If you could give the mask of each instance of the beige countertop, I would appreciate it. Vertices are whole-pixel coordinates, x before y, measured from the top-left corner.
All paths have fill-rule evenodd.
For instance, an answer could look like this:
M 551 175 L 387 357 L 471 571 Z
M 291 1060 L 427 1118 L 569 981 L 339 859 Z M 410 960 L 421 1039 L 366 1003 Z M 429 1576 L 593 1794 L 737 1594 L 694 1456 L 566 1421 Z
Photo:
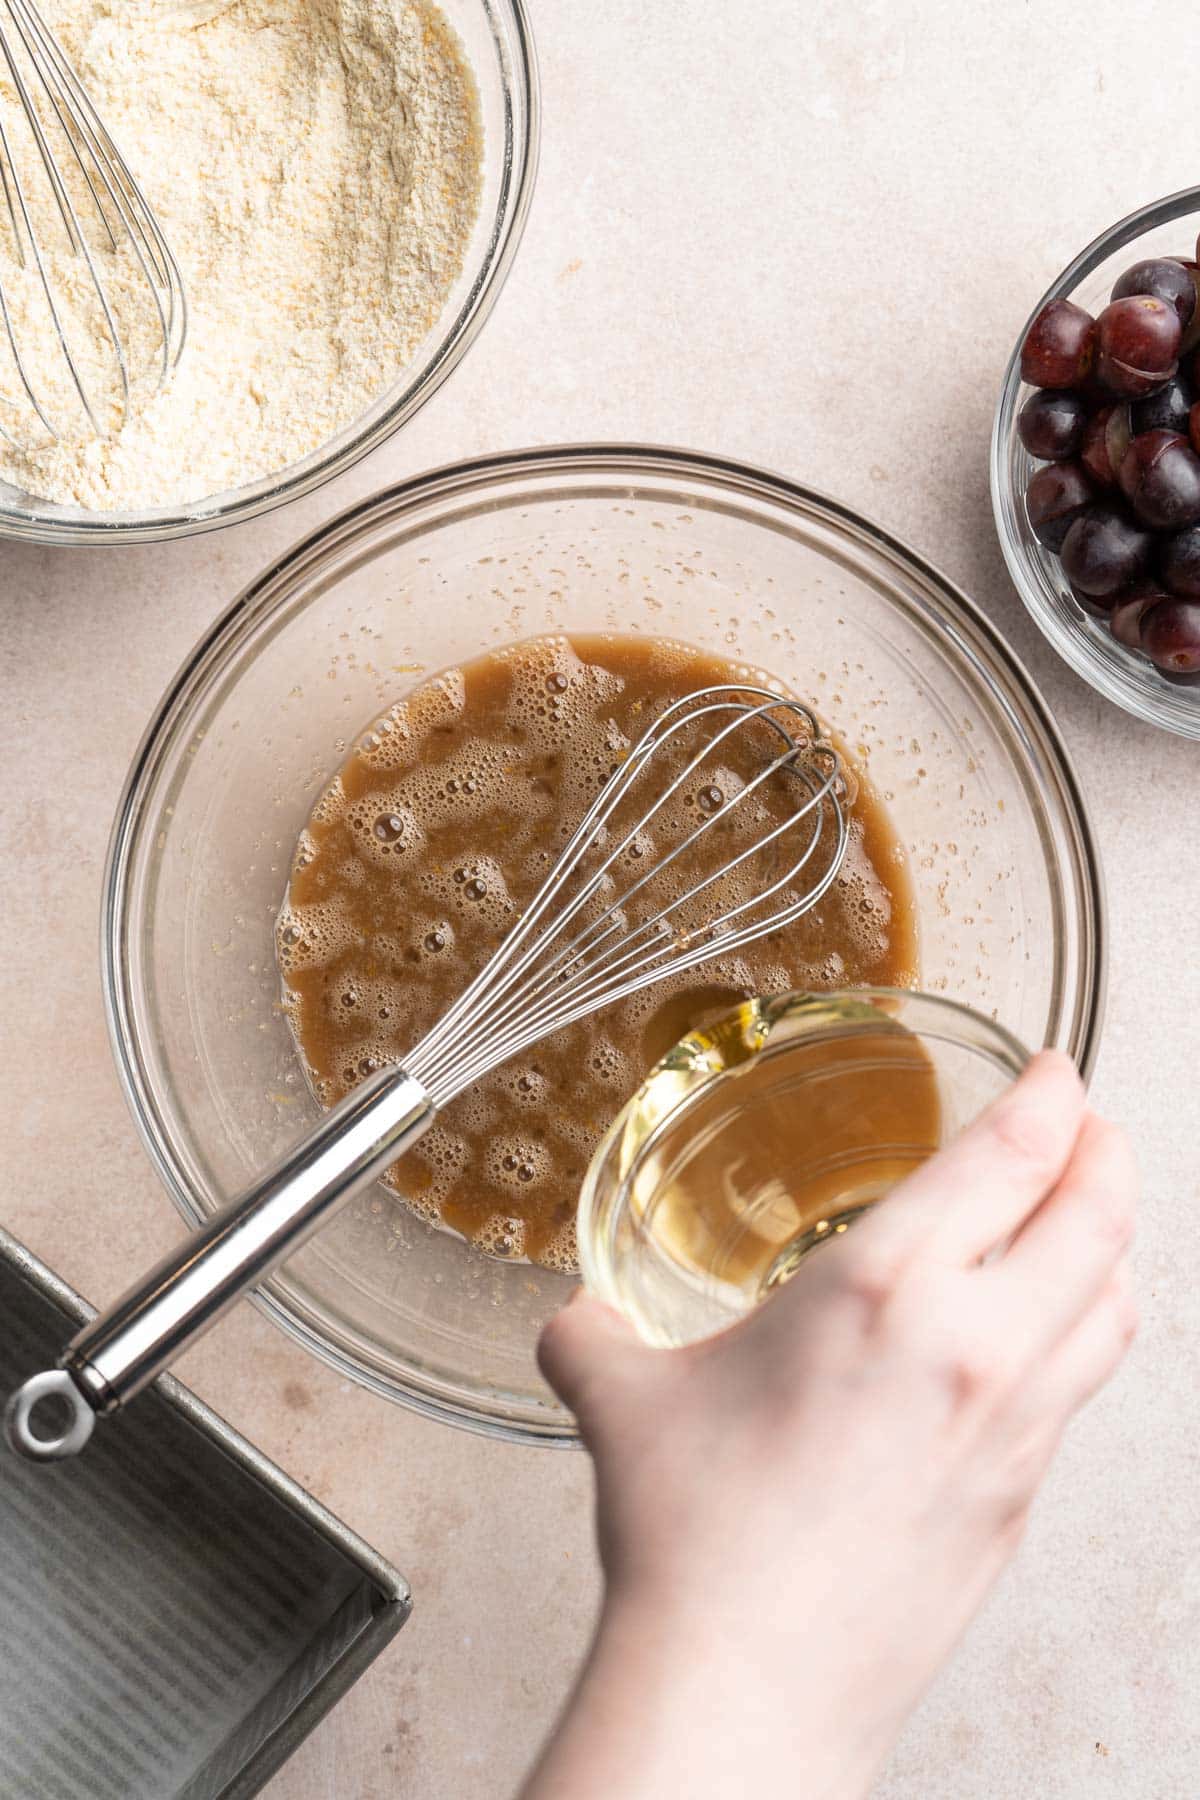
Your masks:
M 535 4 L 545 95 L 543 166 L 526 240 L 493 318 L 458 373 L 402 436 L 329 489 L 261 521 L 203 538 L 119 552 L 0 549 L 6 904 L 4 1222 L 92 1299 L 103 1302 L 181 1230 L 146 1163 L 117 1090 L 101 1014 L 96 947 L 101 868 L 110 819 L 129 757 L 166 680 L 210 618 L 278 549 L 377 485 L 446 460 L 541 441 L 596 438 L 671 441 L 763 463 L 831 492 L 910 541 L 985 605 L 1036 675 L 1084 772 L 1107 868 L 1113 951 L 1107 1030 L 1094 1095 L 1137 1136 L 1147 1185 L 1137 1262 L 1144 1324 L 1133 1362 L 1071 1434 L 1016 1567 L 903 1740 L 881 1791 L 888 1800 L 1196 1800 L 1200 1746 L 1200 1470 L 1196 1449 L 1200 1275 L 1193 1077 L 1200 1003 L 1200 748 L 1133 723 L 1083 687 L 1037 635 L 1009 587 L 991 526 L 986 441 L 1000 369 L 1036 294 L 1086 239 L 1135 205 L 1198 180 L 1193 7 L 1160 0 L 1138 14 L 1116 0 L 967 9 L 945 0 L 763 0 L 753 8 L 614 0 L 605 7 Z M 180 1366 L 185 1380 L 408 1573 L 417 1599 L 411 1625 L 273 1783 L 276 1800 L 502 1800 L 557 1709 L 587 1636 L 597 1592 L 584 1458 L 489 1444 L 402 1412 L 346 1384 L 245 1307 Z

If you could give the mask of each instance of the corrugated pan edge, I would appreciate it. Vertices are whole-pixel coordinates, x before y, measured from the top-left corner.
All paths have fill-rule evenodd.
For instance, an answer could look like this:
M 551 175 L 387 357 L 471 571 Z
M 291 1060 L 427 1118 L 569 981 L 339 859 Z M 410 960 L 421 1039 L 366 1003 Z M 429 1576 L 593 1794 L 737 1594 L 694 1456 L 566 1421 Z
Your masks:
M 272 1697 L 284 1716 L 247 1757 L 222 1791 L 222 1800 L 251 1800 L 372 1662 L 409 1616 L 412 1604 L 410 1587 L 398 1571 L 310 1494 L 171 1375 L 161 1376 L 153 1390 L 287 1509 L 302 1518 L 362 1572 L 371 1592 L 367 1604 L 354 1595 L 343 1609 L 344 1644 L 333 1663 L 311 1685 L 311 1662 L 302 1655 Z M 95 1310 L 9 1232 L 0 1227 L 0 1256 L 80 1325 L 94 1316 Z M 239 1759 L 234 1739 L 217 1754 Z M 293 1691 L 304 1694 L 294 1709 L 287 1706 Z

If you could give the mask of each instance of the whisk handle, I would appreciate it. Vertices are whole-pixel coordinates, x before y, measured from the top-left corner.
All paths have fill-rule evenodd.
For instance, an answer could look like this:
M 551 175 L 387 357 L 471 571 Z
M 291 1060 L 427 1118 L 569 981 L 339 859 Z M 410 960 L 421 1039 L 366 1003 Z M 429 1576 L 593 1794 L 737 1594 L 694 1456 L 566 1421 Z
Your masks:
M 214 1323 L 247 1291 L 261 1282 L 342 1205 L 378 1177 L 432 1123 L 435 1108 L 422 1084 L 399 1067 L 390 1067 L 361 1084 L 265 1176 L 223 1208 L 107 1310 L 82 1329 L 68 1345 L 56 1370 L 32 1377 L 10 1400 L 4 1423 L 10 1443 L 21 1454 L 37 1461 L 74 1455 L 88 1439 L 95 1417 L 120 1409 Z M 51 1394 L 68 1405 L 70 1422 L 53 1437 L 39 1436 L 29 1418 L 39 1399 Z

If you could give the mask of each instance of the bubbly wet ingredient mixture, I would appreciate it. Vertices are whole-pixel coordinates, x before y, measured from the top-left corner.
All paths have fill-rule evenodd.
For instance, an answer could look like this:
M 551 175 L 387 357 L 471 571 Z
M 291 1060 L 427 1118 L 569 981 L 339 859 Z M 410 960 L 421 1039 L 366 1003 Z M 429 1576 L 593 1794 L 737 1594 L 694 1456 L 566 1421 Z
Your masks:
M 436 7 L 423 0 L 47 0 L 46 13 L 157 216 L 181 269 L 190 309 L 187 346 L 169 386 L 106 443 L 87 437 L 31 258 L 21 267 L 8 223 L 0 224 L 0 271 L 18 339 L 63 442 L 52 443 L 24 403 L 7 338 L 0 332 L 0 415 L 22 445 L 0 442 L 0 477 L 46 499 L 106 510 L 188 503 L 279 472 L 353 421 L 403 373 L 460 274 L 479 204 L 481 144 L 477 92 L 457 39 Z M 100 410 L 113 385 L 113 355 L 84 259 L 68 253 L 50 188 L 13 96 L 5 115 L 76 355 Z M 119 227 L 117 250 L 108 245 L 52 121 L 53 148 L 72 188 L 126 348 L 138 400 L 156 366 L 162 335 L 148 286 Z
M 466 987 L 532 896 L 616 761 L 669 703 L 695 687 L 770 678 L 707 652 L 664 640 L 607 635 L 535 640 L 507 647 L 443 673 L 414 690 L 368 732 L 319 800 L 298 846 L 276 936 L 285 1003 L 315 1094 L 331 1105 L 386 1060 L 400 1060 Z M 903 851 L 861 771 L 851 770 L 850 843 L 841 874 L 817 906 L 784 931 L 656 986 L 550 1038 L 455 1100 L 386 1179 L 414 1210 L 496 1254 L 575 1267 L 574 1213 L 580 1180 L 599 1136 L 652 1064 L 684 1034 L 754 994 L 855 984 L 912 985 L 917 973 L 916 925 Z M 721 807 L 750 775 L 749 748 L 714 767 L 660 817 L 643 854 L 660 856 L 692 829 L 702 811 Z M 794 807 L 794 791 L 765 796 L 766 808 Z

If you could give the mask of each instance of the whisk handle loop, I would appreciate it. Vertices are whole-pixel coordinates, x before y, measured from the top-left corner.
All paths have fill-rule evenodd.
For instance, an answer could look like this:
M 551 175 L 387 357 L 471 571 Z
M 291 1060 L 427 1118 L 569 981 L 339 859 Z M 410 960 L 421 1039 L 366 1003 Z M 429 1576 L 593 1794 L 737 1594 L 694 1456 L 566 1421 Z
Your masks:
M 395 1065 L 368 1078 L 321 1120 L 321 1124 L 247 1191 L 212 1215 L 203 1226 L 69 1343 L 59 1363 L 75 1391 L 72 1395 L 59 1377 L 56 1393 L 78 1403 L 72 1410 L 104 1415 L 122 1407 L 222 1316 L 246 1292 L 261 1282 L 340 1207 L 372 1182 L 430 1126 L 436 1110 L 423 1084 Z M 13 1398 L 6 1421 L 10 1442 L 21 1454 L 40 1461 L 76 1453 L 89 1434 L 91 1421 L 81 1418 L 57 1437 L 38 1437 L 29 1421 L 34 1388 L 45 1376 L 35 1376 Z

